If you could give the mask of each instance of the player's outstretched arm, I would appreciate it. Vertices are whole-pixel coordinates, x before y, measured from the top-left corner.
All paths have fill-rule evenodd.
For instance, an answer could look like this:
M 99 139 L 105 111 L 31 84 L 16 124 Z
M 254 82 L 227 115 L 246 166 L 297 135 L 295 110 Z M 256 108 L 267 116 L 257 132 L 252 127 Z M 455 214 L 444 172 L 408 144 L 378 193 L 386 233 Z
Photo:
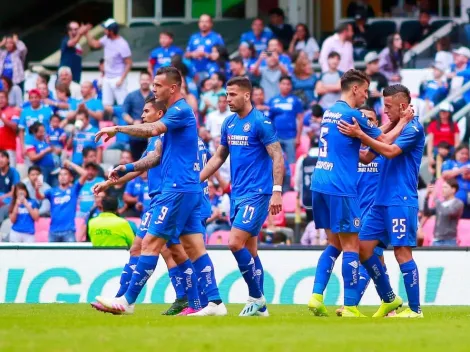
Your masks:
M 273 161 L 273 178 L 275 187 L 278 186 L 282 186 L 283 182 L 284 171 L 284 159 L 282 154 L 282 150 L 281 146 L 279 142 L 275 142 L 266 146 L 267 151 Z M 278 214 L 282 209 L 282 187 L 281 190 L 277 190 L 273 189 L 273 194 L 270 203 L 270 211 L 272 215 Z
M 100 140 L 105 135 L 105 142 L 116 135 L 118 132 L 137 137 L 145 138 L 149 138 L 153 136 L 157 136 L 162 134 L 167 131 L 167 127 L 160 121 L 153 123 L 122 126 L 117 126 L 107 127 L 102 129 L 96 134 L 95 139 L 96 142 Z
M 206 180 L 214 174 L 223 164 L 226 160 L 229 155 L 229 149 L 221 144 L 216 151 L 216 152 L 209 160 L 204 168 L 200 173 L 200 183 Z

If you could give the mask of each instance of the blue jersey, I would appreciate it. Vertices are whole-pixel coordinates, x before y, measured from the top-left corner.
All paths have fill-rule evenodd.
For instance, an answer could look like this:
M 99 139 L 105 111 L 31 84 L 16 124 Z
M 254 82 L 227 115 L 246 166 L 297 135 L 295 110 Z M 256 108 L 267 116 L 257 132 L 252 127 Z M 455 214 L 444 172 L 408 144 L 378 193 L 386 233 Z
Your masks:
M 69 104 L 69 109 L 64 109 L 56 107 L 51 107 L 54 113 L 55 114 L 61 117 L 63 121 L 67 116 L 69 112 L 77 110 L 78 102 L 76 99 L 72 98 L 69 97 L 65 103 Z M 64 103 L 64 101 L 60 101 L 56 99 L 55 101 L 58 102 Z
M 293 72 L 293 68 L 292 61 L 288 55 L 284 54 L 280 54 L 279 57 L 279 62 L 285 66 L 289 73 L 290 74 L 294 73 Z M 267 67 L 267 60 L 265 59 L 261 61 L 260 66 L 261 67 Z
M 161 164 L 148 170 L 148 174 L 147 179 L 148 177 L 149 197 L 153 200 L 156 195 L 161 193 L 162 185 Z M 157 143 L 157 141 L 162 140 L 162 136 L 155 136 L 149 139 L 147 149 L 143 152 L 142 159 L 149 153 L 155 151 Z
M 190 38 L 186 50 L 187 52 L 202 51 L 208 54 L 212 53 L 212 48 L 216 45 L 224 46 L 224 42 L 220 34 L 211 31 L 207 35 L 203 36 L 200 32 L 193 34 Z M 197 72 L 203 72 L 207 71 L 207 65 L 212 61 L 206 57 L 198 59 L 192 59 L 192 62 Z
M 50 127 L 49 130 L 49 139 L 51 146 L 63 148 L 65 145 L 65 139 L 66 135 L 65 131 L 61 128 L 54 128 Z M 62 139 L 63 141 L 60 140 Z
M 149 61 L 153 64 L 154 69 L 153 74 L 155 75 L 157 70 L 161 67 L 165 66 L 169 66 L 171 63 L 171 58 L 176 55 L 184 56 L 184 52 L 178 47 L 173 45 L 167 48 L 159 47 L 152 50 L 149 57 Z
M 311 190 L 326 194 L 340 196 L 353 197 L 357 197 L 357 185 L 358 175 L 357 168 L 359 160 L 359 153 L 361 142 L 359 139 L 350 137 L 342 134 L 337 127 L 341 120 L 351 124 L 353 123 L 352 118 L 354 117 L 365 133 L 373 138 L 377 138 L 381 133 L 380 129 L 367 120 L 367 118 L 358 110 L 351 108 L 346 102 L 339 100 L 329 109 L 325 111 L 320 128 L 319 149 L 319 155 L 314 172 L 312 176 Z
M 59 187 L 53 188 L 46 190 L 44 196 L 50 201 L 51 207 L 51 217 L 50 232 L 55 233 L 53 232 L 75 231 L 75 221 L 78 197 L 80 191 L 82 186 L 78 181 L 74 185 L 64 190 Z
M 36 109 L 29 107 L 24 108 L 21 112 L 18 127 L 21 129 L 25 130 L 25 137 L 30 137 L 29 129 L 34 123 L 38 121 L 42 123 L 46 128 L 46 134 L 48 131 L 48 127 L 50 123 L 50 118 L 53 114 L 52 109 L 48 106 L 42 105 L 40 108 Z
M 382 168 L 384 157 L 379 154 L 372 162 L 367 165 L 363 164 L 359 162 L 358 169 L 358 180 L 357 189 L 359 204 L 361 212 L 361 218 L 363 219 L 365 214 L 370 208 L 374 202 L 379 178 L 379 174 Z
M 274 36 L 272 32 L 269 28 L 264 28 L 259 37 L 256 36 L 253 31 L 246 32 L 242 34 L 240 41 L 241 42 L 245 42 L 253 45 L 258 55 L 263 51 L 264 51 L 268 48 L 267 47 L 269 40 L 273 38 Z
M 34 150 L 37 154 L 38 154 L 49 147 L 51 147 L 49 143 L 45 141 L 41 141 L 32 136 L 31 136 L 27 142 L 28 142 L 25 147 L 26 152 Z M 34 162 L 35 165 L 42 167 L 54 167 L 55 165 L 52 151 L 48 153 L 47 153 L 40 159 Z
M 464 178 L 462 174 L 455 177 L 459 185 L 459 189 L 455 196 L 459 199 L 466 205 L 468 204 L 468 196 L 467 196 L 470 192 L 470 180 Z M 448 160 L 443 163 L 442 168 L 442 172 L 446 171 L 459 169 L 465 166 L 465 167 L 470 168 L 470 160 L 466 162 L 461 162 L 454 160 Z
M 425 100 L 429 100 L 435 104 L 436 105 L 437 104 L 446 97 L 449 91 L 448 87 L 442 85 L 442 83 L 435 80 L 429 80 L 424 84 L 422 93 L 420 97 L 421 99 Z
M 164 136 L 163 141 L 163 152 L 161 165 L 162 181 L 162 192 L 168 191 L 172 192 L 201 193 L 199 178 L 198 147 L 198 138 L 196 120 L 193 110 L 184 99 L 180 99 L 171 106 L 160 121 L 167 127 L 167 131 Z
M 272 160 L 266 149 L 267 146 L 278 141 L 278 138 L 272 122 L 263 115 L 265 114 L 254 108 L 243 120 L 237 113 L 226 118 L 222 125 L 221 132 L 221 145 L 229 149 L 230 157 L 230 167 L 232 186 L 231 199 L 246 198 L 262 194 L 268 195 L 272 194 L 273 180 L 272 174 L 273 170 Z
M 104 181 L 104 179 L 100 177 L 97 177 L 92 180 L 87 180 L 81 188 L 81 189 L 79 193 L 79 210 L 81 214 L 84 214 L 89 212 L 93 206 L 94 204 L 95 198 L 94 194 L 92 190 L 93 186 L 98 183 Z
M 383 168 L 380 172 L 375 201 L 374 204 L 380 206 L 401 206 L 414 207 L 418 208 L 418 195 L 417 190 L 420 164 L 423 155 L 425 140 L 425 135 L 423 126 L 419 122 L 418 117 L 415 117 L 412 121 L 408 123 L 394 143 L 402 150 L 402 153 L 393 159 L 385 159 L 383 163 Z
M 297 134 L 297 116 L 299 113 L 303 113 L 303 105 L 300 99 L 294 95 L 289 95 L 285 97 L 278 95 L 271 99 L 268 105 L 271 108 L 269 117 L 273 120 L 279 139 L 294 139 Z
M 19 205 L 17 217 L 15 222 L 12 226 L 12 230 L 17 231 L 15 232 L 25 233 L 29 234 L 34 235 L 35 231 L 35 226 L 34 221 L 26 207 L 23 205 Z M 39 205 L 36 200 L 32 199 L 26 200 L 33 209 L 39 209 Z
M 91 147 L 96 149 L 102 146 L 103 144 L 102 140 L 95 142 L 95 135 L 99 130 L 90 124 L 86 128 L 75 133 L 73 137 L 73 147 L 72 162 L 78 165 L 82 165 L 83 161 L 83 157 L 82 153 L 84 148 Z
M 147 212 L 150 207 L 150 203 L 151 199 L 149 195 L 149 191 L 148 180 L 145 180 L 140 176 L 127 183 L 125 189 L 125 193 L 126 193 L 133 197 L 137 197 L 138 201 L 142 203 L 144 207 L 143 212 Z
M 203 196 L 201 208 L 201 219 L 205 220 L 211 216 L 212 212 L 211 207 L 211 203 L 209 197 L 208 180 L 204 180 L 201 184 L 201 187 L 203 192 Z M 209 152 L 201 138 L 198 138 L 198 153 L 199 153 L 198 157 L 201 171 L 204 168 L 211 156 Z
M 144 181 L 143 181 L 141 189 L 139 194 L 138 195 L 138 201 L 143 204 L 143 212 L 147 212 L 150 208 L 151 200 L 152 200 L 149 194 L 149 186 L 147 180 L 146 180 Z
M 80 103 L 84 103 L 84 104 L 88 110 L 95 112 L 100 111 L 104 111 L 104 107 L 101 101 L 95 98 L 93 98 L 86 101 L 82 100 L 78 102 Z M 90 116 L 90 124 L 94 127 L 98 128 L 99 126 L 99 121 L 94 118 Z

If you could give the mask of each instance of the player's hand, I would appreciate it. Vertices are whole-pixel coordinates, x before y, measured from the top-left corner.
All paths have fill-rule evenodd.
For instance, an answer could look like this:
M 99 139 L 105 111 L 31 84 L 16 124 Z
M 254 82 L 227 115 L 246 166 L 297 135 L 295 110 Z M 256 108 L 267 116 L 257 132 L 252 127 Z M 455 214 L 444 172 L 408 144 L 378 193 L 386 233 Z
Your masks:
M 362 131 L 360 127 L 355 118 L 353 118 L 353 124 L 348 123 L 343 120 L 341 120 L 339 126 L 338 124 L 338 129 L 341 133 L 351 137 L 358 138 L 360 137 Z
M 413 105 L 410 104 L 406 109 L 402 110 L 401 111 L 401 118 L 405 119 L 406 122 L 408 122 L 412 121 L 415 115 Z
M 281 192 L 273 192 L 270 202 L 269 208 L 270 212 L 272 215 L 276 215 L 282 211 L 282 196 Z
M 110 186 L 108 182 L 107 181 L 103 181 L 96 184 L 92 187 L 92 191 L 95 196 L 102 192 L 105 192 L 109 187 Z
M 122 175 L 126 173 L 126 169 L 125 165 L 118 165 L 117 167 L 112 170 L 111 171 L 108 176 L 108 178 L 112 183 L 117 182 L 120 177 L 122 177 Z
M 114 126 L 110 127 L 106 127 L 101 129 L 95 136 L 95 142 L 98 142 L 101 138 L 102 136 L 106 136 L 104 140 L 106 142 L 116 135 L 117 133 L 117 126 Z

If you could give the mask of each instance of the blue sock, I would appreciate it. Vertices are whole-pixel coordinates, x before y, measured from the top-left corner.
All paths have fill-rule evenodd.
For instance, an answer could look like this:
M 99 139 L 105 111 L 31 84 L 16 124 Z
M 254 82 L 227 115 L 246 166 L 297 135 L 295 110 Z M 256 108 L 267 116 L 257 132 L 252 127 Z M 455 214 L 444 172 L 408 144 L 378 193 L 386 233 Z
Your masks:
M 340 255 L 341 251 L 330 245 L 325 248 L 325 249 L 319 258 L 315 275 L 315 279 L 313 288 L 312 293 L 319 294 L 323 295 L 323 293 L 327 285 L 334 267 L 335 262 L 339 255 Z
M 191 261 L 188 258 L 186 261 L 178 265 L 178 267 L 183 277 L 183 282 L 185 286 L 185 290 L 188 300 L 189 307 L 196 309 L 201 309 L 201 304 L 199 299 L 198 286 L 198 281 L 196 273 Z
M 182 283 L 183 278 L 178 267 L 174 267 L 168 270 L 170 280 L 172 284 L 176 294 L 176 298 L 178 299 L 182 299 L 186 296 L 185 292 L 184 287 Z
M 344 288 L 344 306 L 356 306 L 358 303 L 358 298 L 357 289 L 359 278 L 359 254 L 352 252 L 343 252 L 342 268 L 342 272 Z
M 243 248 L 238 251 L 233 253 L 235 258 L 238 263 L 239 269 L 244 279 L 248 286 L 249 296 L 255 298 L 260 298 L 262 295 L 258 282 L 255 269 L 255 265 L 254 260 L 250 253 L 246 248 Z
M 260 259 L 259 256 L 255 256 L 257 257 L 254 257 L 255 265 L 255 269 L 258 280 L 259 287 L 262 294 L 264 295 L 264 270 Z M 266 311 L 266 306 L 260 308 L 259 311 L 262 312 Z
M 135 269 L 137 262 L 138 264 L 139 257 L 137 256 L 135 257 L 131 256 L 128 263 L 125 265 L 121 274 L 120 283 L 120 287 L 116 295 L 116 297 L 120 297 L 124 295 L 126 292 L 129 286 L 130 281 L 132 277 L 133 272 Z
M 135 303 L 136 300 L 147 281 L 153 273 L 156 267 L 158 259 L 158 256 L 149 255 L 140 255 L 138 262 L 132 276 L 127 292 L 125 293 L 125 297 L 128 303 L 131 304 Z
M 205 308 L 208 305 L 209 301 L 204 291 L 202 280 L 198 279 L 198 291 L 201 308 Z
M 358 293 L 357 301 L 358 305 L 361 300 L 369 284 L 371 278 L 367 271 L 362 264 L 361 266 L 360 264 L 359 271 L 359 281 L 357 287 L 357 295 Z
M 200 282 L 202 288 L 208 301 L 221 301 L 220 295 L 215 276 L 214 267 L 210 257 L 207 253 L 197 259 L 193 264 Z
M 368 259 L 361 264 L 365 267 L 373 281 L 379 294 L 379 295 L 384 302 L 389 303 L 395 299 L 395 295 L 391 287 L 388 275 L 385 271 L 384 267 L 380 261 L 379 256 L 373 255 Z
M 407 293 L 409 304 L 410 309 L 417 313 L 421 312 L 420 304 L 419 287 L 419 274 L 417 266 L 413 259 L 405 263 L 400 264 L 400 269 L 402 273 L 404 281 L 405 288 Z

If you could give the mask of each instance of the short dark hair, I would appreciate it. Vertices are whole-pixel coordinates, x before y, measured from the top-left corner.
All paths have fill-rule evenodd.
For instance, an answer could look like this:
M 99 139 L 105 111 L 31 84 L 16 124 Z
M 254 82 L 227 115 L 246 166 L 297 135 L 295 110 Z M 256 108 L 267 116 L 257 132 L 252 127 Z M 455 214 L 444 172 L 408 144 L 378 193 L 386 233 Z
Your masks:
M 459 186 L 458 181 L 454 178 L 450 178 L 445 181 L 449 186 L 455 190 L 455 192 L 456 194 L 459 190 Z
M 342 23 L 337 27 L 336 31 L 337 33 L 341 33 L 348 29 L 349 25 L 350 26 L 352 27 L 352 23 L 348 22 L 344 22 Z
M 62 120 L 60 116 L 56 114 L 53 114 L 50 118 L 51 121 L 53 118 L 58 118 L 56 119 Z
M 85 158 L 88 157 L 89 153 L 92 152 L 97 152 L 97 149 L 93 147 L 85 147 L 82 152 L 82 156 Z
M 151 95 L 145 99 L 145 104 L 150 103 L 156 111 L 163 110 L 164 114 L 166 113 L 167 109 L 166 105 L 162 102 L 156 99 L 154 95 Z
M 34 122 L 29 128 L 29 132 L 34 135 L 35 134 L 36 134 L 40 127 L 45 125 L 38 121 Z
M 273 15 L 277 15 L 283 17 L 281 18 L 285 18 L 285 14 L 283 10 L 281 8 L 277 7 L 270 9 L 268 13 L 269 16 Z
M 469 148 L 468 144 L 462 143 L 456 147 L 455 152 L 456 153 L 464 149 L 470 150 L 469 149 Z
M 97 163 L 91 162 L 89 162 L 85 164 L 84 167 L 86 169 L 90 167 L 95 168 L 93 169 L 97 170 L 99 169 L 99 165 Z
M 140 75 L 138 76 L 147 75 L 151 77 L 150 73 L 148 71 L 142 70 L 141 72 L 140 70 Z
M 226 77 L 223 73 L 219 72 L 214 72 L 213 75 L 216 75 L 218 78 L 222 83 L 222 85 L 224 85 L 226 81 Z
M 292 78 L 290 76 L 286 75 L 282 75 L 279 81 L 280 82 L 285 81 L 283 80 L 288 80 L 292 85 Z
M 42 172 L 41 168 L 39 166 L 35 165 L 31 166 L 30 166 L 28 170 L 28 176 L 31 172 L 35 171 L 38 171 L 40 173 Z
M 312 116 L 318 117 L 322 117 L 324 112 L 324 111 L 321 105 L 317 104 L 316 104 L 311 107 Z
M 172 32 L 168 31 L 164 31 L 160 32 L 160 35 L 165 35 L 171 38 L 172 39 L 174 39 L 174 34 Z
M 438 148 L 443 148 L 449 150 L 450 150 L 452 146 L 447 142 L 446 141 L 442 141 L 438 143 L 437 148 L 440 149 Z
M 99 63 L 100 64 L 104 64 L 105 61 L 104 58 L 100 58 Z
M 341 78 L 341 91 L 345 91 L 349 90 L 352 85 L 365 82 L 370 83 L 369 77 L 363 72 L 358 70 L 353 69 L 349 69 L 346 73 L 345 72 Z
M 419 13 L 420 16 L 424 14 L 425 15 L 431 16 L 431 13 L 427 10 L 421 9 Z
M 411 102 L 411 97 L 410 92 L 408 88 L 401 84 L 395 84 L 384 88 L 383 92 L 383 96 L 386 97 L 392 96 L 399 95 L 406 99 L 408 104 Z
M 243 58 L 240 56 L 237 56 L 233 57 L 231 60 L 230 58 L 230 62 L 235 62 L 241 64 L 243 64 Z
M 116 213 L 118 209 L 118 202 L 117 198 L 110 195 L 107 195 L 103 197 L 102 202 L 103 212 L 107 212 Z
M 232 77 L 227 83 L 227 87 L 232 86 L 237 86 L 241 88 L 251 92 L 252 90 L 252 85 L 250 80 L 246 77 L 240 76 L 235 76 L 237 77 Z
M 164 66 L 166 67 L 161 67 L 157 70 L 156 75 L 165 75 L 167 79 L 171 82 L 175 83 L 177 86 L 181 87 L 182 83 L 182 77 L 180 73 L 175 67 L 169 66 Z
M 56 86 L 56 90 L 60 91 L 65 93 L 67 97 L 70 97 L 71 95 L 70 87 L 63 83 L 57 83 Z
M 339 59 L 341 58 L 341 56 L 338 52 L 334 51 L 333 51 L 329 53 L 327 57 L 328 59 L 336 57 Z
M 7 83 L 8 87 L 7 91 L 9 92 L 12 88 L 14 84 L 13 83 L 12 79 L 9 78 L 9 77 L 2 75 L 1 78 L 3 81 Z M 5 90 L 5 87 L 4 88 Z
M 8 152 L 4 150 L 0 150 L 0 155 L 7 158 L 9 160 L 10 158 Z
M 358 108 L 360 109 L 357 110 L 363 110 L 372 112 L 376 113 L 374 109 L 371 107 L 367 105 L 364 105 Z
M 63 170 L 64 170 L 69 173 L 69 176 L 73 178 L 74 176 L 73 172 L 69 169 L 65 167 L 62 167 L 59 172 Z
M 46 72 L 40 72 L 39 71 L 38 76 L 42 79 L 47 83 L 49 83 L 50 79 L 50 75 Z

